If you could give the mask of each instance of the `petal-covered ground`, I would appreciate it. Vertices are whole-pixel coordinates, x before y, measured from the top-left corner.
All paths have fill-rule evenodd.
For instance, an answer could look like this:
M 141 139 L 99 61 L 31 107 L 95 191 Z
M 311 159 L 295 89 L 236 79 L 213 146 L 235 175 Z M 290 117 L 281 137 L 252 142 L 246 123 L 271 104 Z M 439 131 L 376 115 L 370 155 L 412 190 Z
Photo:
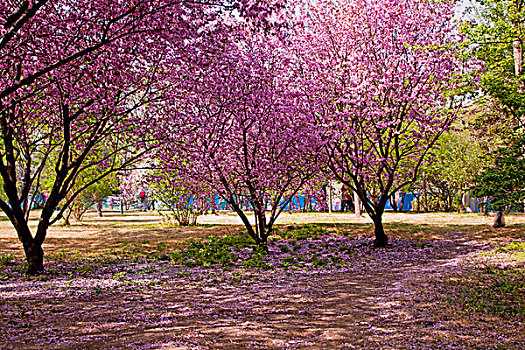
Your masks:
M 438 349 L 525 349 L 525 292 L 524 285 L 525 237 L 519 224 L 494 234 L 490 229 L 484 234 L 480 228 L 436 227 L 426 231 L 418 226 L 387 226 L 392 245 L 384 249 L 371 249 L 371 238 L 364 235 L 370 228 L 352 225 L 281 226 L 266 252 L 255 247 L 233 228 L 225 238 L 223 231 L 209 227 L 200 228 L 208 234 L 217 231 L 222 238 L 200 239 L 190 243 L 174 244 L 177 238 L 188 238 L 180 229 L 165 229 L 154 241 L 129 240 L 122 230 L 112 232 L 122 240 L 110 239 L 108 249 L 95 249 L 80 245 L 74 250 L 49 249 L 45 276 L 23 277 L 23 259 L 3 254 L 0 269 L 0 348 L 49 349 Z M 108 236 L 113 233 L 102 230 L 91 234 Z M 136 228 L 132 233 L 142 238 Z

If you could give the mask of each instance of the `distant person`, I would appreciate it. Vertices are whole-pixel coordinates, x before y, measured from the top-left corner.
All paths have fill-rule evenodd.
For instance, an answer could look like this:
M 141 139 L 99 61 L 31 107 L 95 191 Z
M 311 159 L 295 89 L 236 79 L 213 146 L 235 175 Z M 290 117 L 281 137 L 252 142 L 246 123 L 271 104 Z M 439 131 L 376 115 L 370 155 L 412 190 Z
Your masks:
M 321 186 L 321 190 L 324 195 L 325 201 L 329 197 L 329 193 L 328 186 L 325 184 Z M 329 212 L 330 209 L 328 207 L 329 204 L 321 211 L 325 212 Z
M 343 185 L 342 190 L 341 213 L 342 212 L 352 212 L 354 211 L 354 207 L 351 194 L 346 185 Z
M 102 217 L 103 215 L 102 210 L 103 206 L 102 204 L 102 200 L 98 200 L 95 204 L 95 208 L 97 211 L 99 217 Z
M 138 197 L 139 197 L 139 210 L 142 211 L 146 212 L 148 208 L 148 203 L 146 193 L 144 189 L 140 189 Z

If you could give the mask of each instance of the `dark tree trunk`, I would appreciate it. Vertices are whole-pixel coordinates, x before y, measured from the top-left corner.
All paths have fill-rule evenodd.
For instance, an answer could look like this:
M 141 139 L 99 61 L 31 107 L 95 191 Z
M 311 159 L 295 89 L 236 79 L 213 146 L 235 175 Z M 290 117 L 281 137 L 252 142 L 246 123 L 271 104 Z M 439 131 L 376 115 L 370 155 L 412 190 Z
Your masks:
M 66 226 L 70 226 L 70 219 L 72 212 L 72 211 L 70 208 L 68 212 L 65 216 L 63 216 L 64 221 L 64 225 Z
M 423 210 L 426 214 L 429 210 L 428 209 L 427 187 L 426 177 L 426 173 L 424 172 L 423 172 L 423 176 L 422 193 L 423 206 Z
M 446 211 L 451 212 L 453 211 L 453 202 L 454 198 L 453 195 L 448 194 L 450 195 L 447 197 L 448 203 L 448 210 Z
M 503 211 L 497 211 L 496 214 L 496 216 L 493 227 L 496 228 L 501 228 L 505 226 L 504 220 Z
M 392 194 L 390 197 L 390 203 L 392 208 L 394 212 L 398 212 L 398 205 L 397 203 L 395 194 Z
M 28 265 L 27 274 L 30 275 L 35 275 L 43 272 L 44 270 L 43 259 L 44 255 L 43 250 L 40 244 L 34 242 L 25 246 L 24 245 L 24 249 Z
M 401 196 L 402 196 L 401 199 L 399 207 L 399 211 L 402 212 L 403 212 L 403 209 L 406 196 L 406 193 L 402 193 Z
M 46 235 L 48 225 L 49 221 L 41 218 L 36 231 L 36 235 L 33 237 L 21 210 L 17 210 L 18 206 L 14 211 L 4 210 L 7 214 L 11 215 L 10 219 L 17 233 L 19 239 L 23 245 L 27 263 L 28 263 L 28 268 L 26 272 L 29 275 L 35 275 L 43 272 L 44 268 L 43 259 L 44 255 L 42 245 Z M 45 208 L 42 213 L 46 213 Z
M 265 212 L 262 208 L 262 207 L 258 202 L 257 204 L 257 208 L 254 213 L 258 220 L 258 239 L 257 244 L 260 245 L 266 245 L 268 240 L 269 231 L 271 228 L 267 226 Z
M 488 198 L 486 196 L 484 199 L 483 212 L 484 217 L 489 215 Z
M 239 216 L 243 222 L 247 231 L 248 235 L 254 240 L 257 245 L 261 245 L 265 244 L 261 239 L 261 238 L 257 233 L 242 210 L 239 205 L 232 200 L 232 201 L 228 203 L 232 208 Z M 258 215 L 255 212 L 254 215 Z
M 267 245 L 268 241 L 268 233 L 266 232 L 262 233 L 261 234 L 259 240 L 259 241 L 258 245 Z
M 375 216 L 371 216 L 372 219 L 374 223 L 374 230 L 375 236 L 374 243 L 374 247 L 386 247 L 388 243 L 388 238 L 384 230 L 382 221 L 382 217 L 381 215 L 377 215 Z
M 245 222 L 245 227 L 249 236 L 252 237 L 256 244 L 258 245 L 260 244 L 260 240 L 257 234 L 251 225 L 252 224 L 246 224 Z

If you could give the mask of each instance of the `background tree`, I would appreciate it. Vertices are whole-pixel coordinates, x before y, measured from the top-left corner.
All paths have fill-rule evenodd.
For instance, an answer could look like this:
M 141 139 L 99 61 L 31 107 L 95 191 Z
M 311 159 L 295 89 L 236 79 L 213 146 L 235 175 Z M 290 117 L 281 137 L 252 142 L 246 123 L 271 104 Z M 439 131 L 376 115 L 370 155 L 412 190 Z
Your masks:
M 77 221 L 81 221 L 85 213 L 95 204 L 119 189 L 119 177 L 116 172 L 112 172 L 106 175 L 100 176 L 108 170 L 103 166 L 95 166 L 83 169 L 73 181 L 70 187 L 70 191 L 59 204 L 58 211 L 61 215 L 66 225 L 70 225 L 70 220 L 71 214 Z M 52 152 L 46 155 L 48 159 L 45 163 L 39 180 L 35 184 L 38 188 L 39 192 L 49 194 L 53 187 L 55 179 L 55 169 L 53 168 L 56 163 L 59 156 L 58 152 Z M 107 154 L 114 153 L 113 163 L 120 164 L 124 161 L 120 159 L 123 155 L 118 152 L 113 152 L 105 146 L 93 147 L 85 163 L 97 163 L 98 159 L 103 159 Z M 32 207 L 32 202 L 29 206 Z
M 375 226 L 374 246 L 385 246 L 388 242 L 382 223 L 382 216 L 387 201 L 395 192 L 416 180 L 421 167 L 438 138 L 449 127 L 455 116 L 453 100 L 446 93 L 457 88 L 457 79 L 462 73 L 462 64 L 456 57 L 455 43 L 458 39 L 452 22 L 453 4 L 445 2 L 392 0 L 388 1 L 342 1 L 323 1 L 305 5 L 298 31 L 298 55 L 311 99 L 312 114 L 325 129 L 324 137 L 328 140 L 324 149 L 328 168 L 339 181 L 356 191 Z
M 524 125 L 522 120 L 525 104 L 524 94 L 525 83 L 523 53 L 523 47 L 525 39 L 524 24 L 525 15 L 523 5 L 523 0 L 485 0 L 483 1 L 475 1 L 476 6 L 471 6 L 468 10 L 468 20 L 464 22 L 462 27 L 463 31 L 471 43 L 470 47 L 473 53 L 484 62 L 481 84 L 484 93 L 492 98 L 497 105 L 501 116 L 506 120 L 506 124 L 510 126 Z
M 518 210 L 522 212 L 525 198 L 525 139 L 522 134 L 520 138 L 516 138 L 512 144 L 507 148 L 501 148 L 496 152 L 497 156 L 493 166 L 484 167 L 483 171 L 475 178 L 476 184 L 473 188 L 475 196 L 488 198 L 488 202 L 483 203 L 491 209 L 497 211 L 496 219 L 494 223 L 494 227 L 504 227 L 504 223 L 503 212 L 511 210 Z
M 208 211 L 216 208 L 215 198 L 208 188 L 201 183 L 189 179 L 183 174 L 160 170 L 148 176 L 148 188 L 151 198 L 159 202 L 158 212 L 161 214 L 162 207 L 166 208 L 171 212 L 171 216 L 167 215 L 168 221 L 176 221 L 180 226 L 196 225 L 198 217 Z
M 431 163 L 425 165 L 421 168 L 425 173 L 425 180 L 427 184 L 427 191 L 433 199 L 429 202 L 432 210 L 441 210 L 446 211 L 459 210 L 463 210 L 462 198 L 469 192 L 471 187 L 474 183 L 474 178 L 481 170 L 484 164 L 482 147 L 475 134 L 471 134 L 470 125 L 463 125 L 459 123 L 453 129 L 444 133 L 436 143 L 436 149 L 432 151 L 435 155 Z M 415 185 L 415 189 L 421 191 L 423 181 L 419 180 Z
M 525 99 L 525 81 L 523 55 L 525 15 L 522 0 L 489 0 L 477 2 L 468 9 L 469 19 L 463 25 L 463 31 L 470 40 L 471 53 L 484 62 L 481 81 L 482 93 L 477 102 L 475 124 L 477 131 L 485 146 L 487 153 L 487 162 L 492 165 L 487 167 L 476 179 L 475 193 L 479 196 L 488 196 L 491 202 L 491 208 L 499 211 L 497 218 L 501 218 L 502 210 L 519 207 L 518 203 L 523 196 L 521 188 L 525 187 L 525 182 L 517 183 L 523 180 L 521 162 L 523 154 Z
M 68 207 L 64 208 L 65 210 L 62 216 L 66 225 L 70 225 L 70 221 L 71 214 L 78 221 L 82 221 L 84 215 L 92 206 L 118 191 L 118 187 L 119 181 L 116 173 L 112 173 L 97 181 L 88 187 L 85 187 L 84 182 L 92 182 L 93 178 L 100 176 L 96 171 L 89 173 L 83 173 L 80 177 L 83 182 L 75 184 L 75 187 L 83 187 L 83 190 L 73 198 L 66 196 L 63 203 L 69 203 Z M 71 192 L 76 193 L 76 191 L 74 187 Z

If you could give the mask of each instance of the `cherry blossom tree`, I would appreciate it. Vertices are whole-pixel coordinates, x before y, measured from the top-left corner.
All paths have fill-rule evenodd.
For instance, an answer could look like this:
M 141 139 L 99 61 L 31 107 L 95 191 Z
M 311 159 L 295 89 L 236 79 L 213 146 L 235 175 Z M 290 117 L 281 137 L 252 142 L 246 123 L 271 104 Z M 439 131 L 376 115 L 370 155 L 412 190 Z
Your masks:
M 203 55 L 199 60 L 199 69 L 195 69 L 195 64 L 184 67 L 173 73 L 173 79 L 180 79 L 185 88 L 184 93 L 170 100 L 170 109 L 166 114 L 171 115 L 171 120 L 164 118 L 165 124 L 159 123 L 158 138 L 166 141 L 159 148 L 163 166 L 186 175 L 188 181 L 196 179 L 212 188 L 239 215 L 249 234 L 257 244 L 265 244 L 277 217 L 303 186 L 318 170 L 318 161 L 315 152 L 320 139 L 312 132 L 313 126 L 310 119 L 305 118 L 295 84 L 285 57 L 286 51 L 275 37 L 251 32 L 245 33 L 246 28 L 237 29 L 233 28 L 221 51 Z M 246 210 L 254 211 L 255 224 L 250 223 Z
M 447 129 L 456 116 L 454 107 L 457 99 L 447 97 L 447 92 L 457 88 L 458 77 L 463 74 L 461 62 L 456 58 L 455 42 L 459 39 L 452 22 L 453 4 L 439 1 L 373 0 L 308 2 L 298 13 L 297 48 L 298 71 L 304 78 L 303 88 L 310 93 L 311 116 L 316 119 L 327 140 L 324 150 L 329 171 L 340 181 L 358 194 L 375 226 L 375 246 L 386 246 L 388 242 L 382 223 L 382 216 L 387 201 L 392 194 L 415 180 L 421 167 L 439 136 Z
M 148 125 L 147 119 L 157 102 L 164 98 L 166 89 L 177 89 L 168 83 L 163 74 L 183 56 L 213 46 L 213 42 L 201 40 L 202 33 L 214 32 L 213 25 L 224 10 L 237 8 L 238 12 L 262 22 L 272 6 L 258 12 L 254 1 L 222 2 L 212 5 L 206 2 L 162 0 L 106 0 L 98 1 L 76 0 L 14 0 L 0 2 L 0 130 L 2 139 L 0 149 L 0 175 L 3 181 L 3 193 L 0 200 L 0 207 L 10 219 L 24 248 L 31 274 L 43 271 L 43 244 L 49 226 L 61 217 L 62 211 L 55 211 L 58 205 L 69 193 L 68 202 L 84 189 L 110 173 L 130 166 L 150 148 L 147 142 L 148 133 L 142 125 Z M 28 223 L 30 194 L 38 190 L 41 173 L 46 166 L 54 171 L 54 179 L 47 202 L 41 212 L 36 232 L 32 233 Z M 96 167 L 100 175 L 74 191 L 76 178 Z M 93 148 L 109 150 L 106 154 L 91 157 Z
M 160 169 L 147 176 L 149 194 L 152 199 L 159 202 L 158 214 L 164 217 L 169 224 L 175 222 L 181 226 L 196 225 L 198 216 L 202 215 L 210 210 L 216 210 L 216 205 L 214 195 L 209 193 L 209 189 L 201 183 L 188 178 L 185 173 L 180 174 L 175 172 L 171 172 L 166 169 Z M 161 212 L 162 207 L 168 209 L 171 213 L 164 216 Z

